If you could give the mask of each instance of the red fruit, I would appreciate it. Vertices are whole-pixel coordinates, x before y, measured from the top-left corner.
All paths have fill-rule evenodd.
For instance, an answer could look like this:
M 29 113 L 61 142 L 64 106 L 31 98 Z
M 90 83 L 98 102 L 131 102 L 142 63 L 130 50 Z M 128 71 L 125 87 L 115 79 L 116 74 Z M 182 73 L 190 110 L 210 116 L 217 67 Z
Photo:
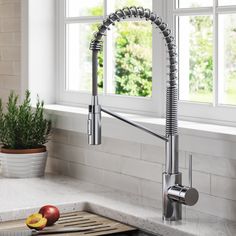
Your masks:
M 57 207 L 50 205 L 46 205 L 41 208 L 40 207 L 39 213 L 43 215 L 43 217 L 47 219 L 47 226 L 51 226 L 52 225 L 59 219 L 60 215 L 59 209 Z

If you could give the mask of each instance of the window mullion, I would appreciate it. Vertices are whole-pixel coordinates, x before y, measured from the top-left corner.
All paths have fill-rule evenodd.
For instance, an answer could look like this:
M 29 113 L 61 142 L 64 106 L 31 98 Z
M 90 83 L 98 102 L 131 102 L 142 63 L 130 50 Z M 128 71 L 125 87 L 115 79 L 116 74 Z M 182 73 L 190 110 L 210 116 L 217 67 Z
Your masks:
M 217 10 L 216 8 L 217 13 L 226 13 L 230 14 L 231 13 L 235 13 L 236 11 L 236 5 L 232 5 L 234 6 L 217 6 Z
M 103 17 L 94 17 L 85 16 L 81 17 L 69 17 L 65 18 L 64 22 L 67 23 L 88 23 L 101 22 L 103 19 Z
M 108 44 L 108 38 L 106 37 L 104 37 L 103 44 L 103 93 L 106 94 L 107 94 L 107 82 L 109 71 L 108 71 L 109 69 L 108 64 L 107 66 L 108 60 L 107 61 L 108 57 L 108 51 L 109 53 Z M 103 16 L 104 18 L 107 14 L 108 10 L 108 1 L 106 0 L 103 1 L 104 7 L 104 16 Z
M 186 16 L 193 15 L 202 15 L 211 14 L 212 12 L 212 7 L 203 7 L 199 8 L 178 8 L 173 10 L 173 13 L 178 16 L 178 15 L 181 16 L 188 15 Z
M 66 81 L 65 80 L 65 66 L 64 68 L 65 62 L 65 46 L 66 42 L 65 37 L 66 39 L 65 32 L 65 23 L 64 21 L 66 13 L 65 12 L 66 7 L 65 6 L 65 0 L 61 0 L 59 1 L 58 2 L 57 8 L 58 10 L 58 14 L 57 19 L 58 17 L 57 34 L 57 57 L 56 55 L 57 63 L 57 90 L 56 97 L 57 101 L 60 101 L 61 99 L 61 92 L 64 90 Z
M 218 15 L 217 10 L 218 0 L 213 0 L 213 93 L 214 95 L 213 106 L 218 106 L 219 98 L 219 96 L 223 93 L 220 93 L 220 88 L 222 88 L 222 86 L 219 86 L 220 80 L 219 82 L 218 71 Z
M 164 104 L 162 93 L 166 93 L 161 89 L 165 87 L 165 81 L 161 78 L 166 77 L 165 72 L 163 77 L 164 66 L 166 65 L 164 54 L 165 47 L 162 41 L 162 36 L 155 29 L 156 35 L 153 50 L 156 56 L 155 60 L 153 62 L 153 68 L 156 67 L 156 75 L 153 74 L 154 91 L 152 97 L 145 97 L 124 95 L 116 96 L 115 91 L 114 62 L 115 54 L 112 30 L 107 33 L 107 37 L 104 37 L 104 42 L 103 47 L 104 57 L 103 65 L 104 63 L 104 93 L 107 95 L 99 97 L 101 104 L 115 108 L 121 111 L 138 112 L 138 113 L 154 115 L 161 115 L 162 108 L 159 111 L 160 105 Z M 72 18 L 65 15 L 61 16 L 61 27 L 63 27 L 62 34 L 63 32 L 62 38 L 64 39 L 66 35 L 65 26 L 69 25 L 101 23 L 105 16 L 114 10 L 113 6 L 115 1 L 107 0 L 103 0 L 104 16 L 77 16 L 75 13 Z M 67 79 L 64 75 L 63 71 L 59 71 L 60 77 L 60 93 L 57 102 L 67 104 L 74 104 L 78 105 L 83 104 L 88 104 L 90 101 L 90 93 L 87 91 L 70 89 L 66 90 L 64 83 Z M 58 48 L 60 61 L 58 69 L 64 68 L 66 57 L 66 48 L 62 49 L 61 46 Z M 163 0 L 152 0 L 157 3 L 155 11 L 159 12 L 161 17 L 164 17 L 162 9 L 164 2 Z M 134 19 L 126 19 L 123 21 L 134 21 Z M 144 20 L 142 19 L 135 19 L 135 21 Z M 57 0 L 60 1 L 66 2 L 66 0 Z M 65 39 L 63 45 L 65 47 Z M 62 9 L 65 10 L 65 5 Z M 83 37 L 83 32 L 81 34 Z M 61 41 L 60 45 L 62 45 Z

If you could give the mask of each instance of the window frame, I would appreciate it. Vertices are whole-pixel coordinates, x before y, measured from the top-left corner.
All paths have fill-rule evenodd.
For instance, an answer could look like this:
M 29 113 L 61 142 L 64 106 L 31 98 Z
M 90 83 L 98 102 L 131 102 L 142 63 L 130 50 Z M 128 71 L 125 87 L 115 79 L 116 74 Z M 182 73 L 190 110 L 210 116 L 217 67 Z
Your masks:
M 213 103 L 206 103 L 187 101 L 179 100 L 179 118 L 183 120 L 187 120 L 217 124 L 225 124 L 236 125 L 236 105 L 219 104 L 219 91 L 220 89 L 218 85 L 219 84 L 218 71 L 218 18 L 219 14 L 228 14 L 232 13 L 236 14 L 236 6 L 218 6 L 218 0 L 213 0 L 213 7 L 182 8 L 176 8 L 176 0 L 171 1 L 167 1 L 167 20 L 170 28 L 174 29 L 174 34 L 178 42 L 177 27 L 176 18 L 177 16 L 206 15 L 213 15 L 213 99 Z
M 152 97 L 149 98 L 145 97 L 140 97 L 106 94 L 99 94 L 99 102 L 103 105 L 119 112 L 126 112 L 139 114 L 152 115 L 163 117 L 164 113 L 165 103 L 163 99 L 165 92 L 165 81 L 157 78 L 163 78 L 163 74 L 166 74 L 165 68 L 167 63 L 161 58 L 167 58 L 163 55 L 165 54 L 163 38 L 153 26 L 152 34 L 153 32 L 152 47 Z M 66 43 L 65 38 L 65 25 L 68 23 L 76 23 L 101 22 L 107 14 L 108 10 L 107 8 L 109 0 L 104 0 L 104 16 L 72 17 L 66 17 L 65 12 L 65 0 L 58 0 L 57 3 L 57 18 L 58 24 L 57 28 L 58 30 L 57 34 L 58 36 L 57 49 L 58 53 L 57 58 L 58 58 L 57 67 L 58 74 L 57 75 L 58 80 L 57 91 L 57 103 L 64 105 L 87 106 L 90 102 L 91 94 L 87 92 L 81 92 L 65 91 L 65 60 L 66 56 L 65 51 L 65 47 Z M 104 37 L 104 82 L 106 85 L 107 78 L 109 73 L 105 65 L 109 62 L 107 60 L 109 48 L 108 47 L 107 38 L 112 35 L 108 33 L 106 37 Z M 164 8 L 161 0 L 152 0 L 153 12 L 158 6 L 160 16 L 164 18 Z M 158 69 L 155 65 L 160 65 Z M 160 90 L 160 93 L 155 92 Z M 157 51 L 161 53 L 154 53 Z
M 168 1 L 156 0 L 152 0 L 153 7 L 153 11 L 158 13 L 162 18 L 166 19 L 169 26 L 176 37 L 176 23 L 175 19 L 177 15 L 191 15 L 208 14 L 213 16 L 213 72 L 213 92 L 214 100 L 213 104 L 187 101 L 179 101 L 179 119 L 217 124 L 225 124 L 236 125 L 236 106 L 232 105 L 224 105 L 218 103 L 219 90 L 218 83 L 218 32 L 217 28 L 218 22 L 218 14 L 236 13 L 236 6 L 217 6 L 218 0 L 213 0 L 213 7 L 189 8 L 176 8 L 176 0 Z M 168 72 L 167 67 L 168 63 L 164 41 L 158 31 L 153 29 L 152 72 L 152 97 L 150 98 L 113 95 L 99 95 L 99 99 L 101 104 L 119 112 L 124 112 L 161 117 L 165 117 L 165 105 L 166 81 Z M 57 0 L 57 20 L 58 24 L 57 29 L 58 40 L 57 45 L 57 76 L 58 80 L 57 85 L 56 103 L 64 105 L 72 105 L 86 107 L 90 102 L 91 94 L 83 92 L 68 92 L 64 90 L 65 76 L 65 28 L 65 23 L 69 20 L 65 16 L 65 0 Z M 94 22 L 94 20 L 101 21 L 104 17 L 80 17 L 80 19 L 73 17 L 72 21 L 77 22 Z M 108 50 L 107 41 L 109 34 L 104 40 L 104 49 L 106 55 Z M 107 70 L 104 70 L 104 76 L 108 77 Z M 107 10 L 104 6 L 104 15 L 106 15 Z M 105 6 L 109 0 L 104 0 Z M 105 56 L 103 64 L 107 63 Z M 160 94 L 155 92 L 160 90 Z

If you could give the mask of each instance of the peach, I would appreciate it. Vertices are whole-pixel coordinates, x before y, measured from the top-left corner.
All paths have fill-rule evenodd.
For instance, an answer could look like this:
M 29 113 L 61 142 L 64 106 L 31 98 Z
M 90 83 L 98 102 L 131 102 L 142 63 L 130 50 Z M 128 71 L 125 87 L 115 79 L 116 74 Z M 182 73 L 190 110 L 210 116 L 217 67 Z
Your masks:
M 43 215 L 39 213 L 35 213 L 31 215 L 26 219 L 26 224 L 30 229 L 41 230 L 45 227 L 47 223 L 47 219 L 43 217 Z

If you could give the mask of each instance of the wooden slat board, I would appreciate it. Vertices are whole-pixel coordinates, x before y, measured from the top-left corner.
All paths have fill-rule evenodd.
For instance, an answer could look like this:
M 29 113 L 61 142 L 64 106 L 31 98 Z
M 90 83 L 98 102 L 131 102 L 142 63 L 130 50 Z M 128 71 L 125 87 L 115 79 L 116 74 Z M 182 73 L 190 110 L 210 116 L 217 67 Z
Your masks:
M 92 236 L 105 235 L 109 235 L 128 232 L 131 233 L 137 230 L 136 228 L 132 227 L 110 219 L 98 215 L 83 211 L 75 212 L 61 214 L 60 219 L 56 223 L 56 224 L 50 227 L 46 227 L 45 230 L 50 229 L 62 228 L 67 227 L 94 227 L 94 228 L 86 231 L 73 233 L 60 234 L 58 235 L 64 236 L 68 235 L 72 236 L 74 235 L 78 236 L 83 235 Z M 4 222 L 0 224 L 0 229 L 10 229 L 14 230 L 19 229 L 26 229 L 25 220 L 18 220 L 16 221 Z M 55 233 L 50 235 L 56 235 Z

